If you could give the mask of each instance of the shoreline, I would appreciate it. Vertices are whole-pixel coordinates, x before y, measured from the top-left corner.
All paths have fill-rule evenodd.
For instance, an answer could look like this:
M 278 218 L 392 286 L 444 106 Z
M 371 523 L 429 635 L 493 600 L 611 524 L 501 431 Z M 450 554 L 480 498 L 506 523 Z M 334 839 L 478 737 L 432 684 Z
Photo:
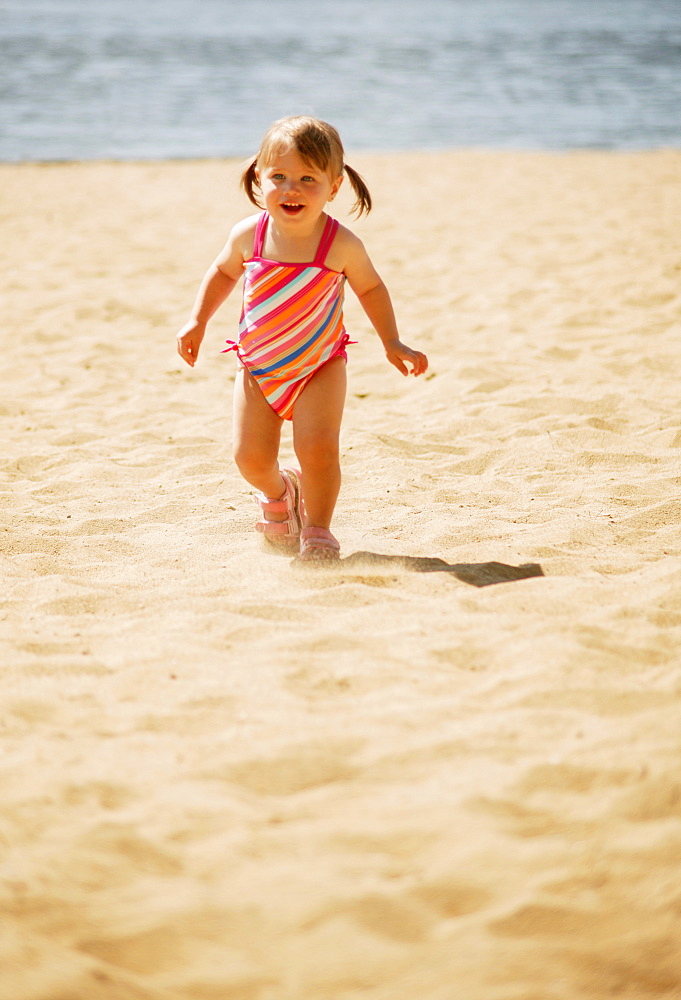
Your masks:
M 484 146 L 430 147 L 383 149 L 348 147 L 349 155 L 370 159 L 419 155 L 431 155 L 456 156 L 469 154 L 496 155 L 535 155 L 539 156 L 604 155 L 620 156 L 674 153 L 681 152 L 681 145 L 660 145 L 645 147 L 600 147 L 578 146 L 562 148 L 555 147 L 488 147 Z M 61 166 L 116 165 L 185 164 L 189 163 L 242 162 L 247 160 L 254 154 L 247 152 L 242 155 L 230 154 L 193 157 L 172 156 L 166 157 L 107 157 L 11 160 L 0 159 L 0 167 Z

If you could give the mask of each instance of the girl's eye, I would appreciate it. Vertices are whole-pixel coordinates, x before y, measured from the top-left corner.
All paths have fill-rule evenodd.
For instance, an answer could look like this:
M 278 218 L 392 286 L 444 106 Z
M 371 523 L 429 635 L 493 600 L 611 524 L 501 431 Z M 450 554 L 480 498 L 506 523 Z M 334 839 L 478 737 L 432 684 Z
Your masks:
M 276 173 L 271 176 L 275 180 L 279 180 L 283 179 L 284 174 L 278 173 Z
M 301 179 L 305 182 L 314 182 L 314 178 L 310 176 L 306 175 Z

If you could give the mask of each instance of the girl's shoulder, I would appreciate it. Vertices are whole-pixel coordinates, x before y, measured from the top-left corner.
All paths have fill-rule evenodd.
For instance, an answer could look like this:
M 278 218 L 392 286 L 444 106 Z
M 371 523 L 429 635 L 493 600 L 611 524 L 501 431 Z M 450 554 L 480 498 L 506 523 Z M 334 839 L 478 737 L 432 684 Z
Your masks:
M 250 259 L 253 254 L 253 247 L 256 228 L 262 213 L 260 212 L 242 220 L 234 225 L 230 234 L 229 241 L 233 248 L 241 252 L 244 261 Z
M 362 240 L 351 230 L 339 222 L 333 242 L 326 259 L 327 266 L 332 270 L 345 271 L 349 264 L 361 257 L 366 257 L 366 251 Z
M 259 214 L 247 218 L 236 224 L 230 232 L 227 242 L 216 259 L 215 263 L 220 270 L 238 280 L 243 270 L 244 263 L 252 257 L 255 233 Z
M 353 231 L 337 220 L 338 224 L 335 236 L 334 241 L 339 243 L 339 245 L 348 246 L 362 245 L 361 241 L 357 235 Z

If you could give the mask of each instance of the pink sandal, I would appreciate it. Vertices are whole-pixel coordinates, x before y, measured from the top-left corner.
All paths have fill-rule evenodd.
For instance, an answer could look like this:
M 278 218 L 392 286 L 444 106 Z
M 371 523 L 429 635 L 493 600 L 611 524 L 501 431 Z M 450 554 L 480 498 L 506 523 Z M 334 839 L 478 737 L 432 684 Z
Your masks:
M 299 560 L 306 562 L 326 562 L 335 561 L 340 558 L 340 544 L 330 531 L 324 528 L 312 526 L 303 527 L 300 533 L 300 547 Z
M 302 524 L 302 505 L 301 476 L 299 471 L 291 469 L 281 469 L 280 473 L 285 483 L 285 491 L 282 497 L 278 499 L 267 498 L 263 493 L 256 492 L 255 500 L 262 514 L 262 519 L 256 523 L 256 530 L 262 533 L 268 542 L 280 548 L 295 549 L 299 546 Z M 284 513 L 288 516 L 282 521 L 267 519 L 269 513 Z

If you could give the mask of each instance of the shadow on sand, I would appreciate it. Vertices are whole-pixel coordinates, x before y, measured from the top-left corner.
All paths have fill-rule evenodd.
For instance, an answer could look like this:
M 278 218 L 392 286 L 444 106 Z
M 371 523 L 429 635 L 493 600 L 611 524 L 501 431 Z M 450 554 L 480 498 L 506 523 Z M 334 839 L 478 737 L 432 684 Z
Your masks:
M 531 563 L 514 566 L 496 562 L 450 564 L 440 558 L 411 556 L 387 555 L 365 551 L 358 551 L 340 560 L 336 565 L 342 570 L 355 569 L 403 570 L 420 573 L 434 573 L 439 572 L 451 574 L 464 583 L 480 588 L 496 584 L 543 576 L 544 572 L 539 564 Z

